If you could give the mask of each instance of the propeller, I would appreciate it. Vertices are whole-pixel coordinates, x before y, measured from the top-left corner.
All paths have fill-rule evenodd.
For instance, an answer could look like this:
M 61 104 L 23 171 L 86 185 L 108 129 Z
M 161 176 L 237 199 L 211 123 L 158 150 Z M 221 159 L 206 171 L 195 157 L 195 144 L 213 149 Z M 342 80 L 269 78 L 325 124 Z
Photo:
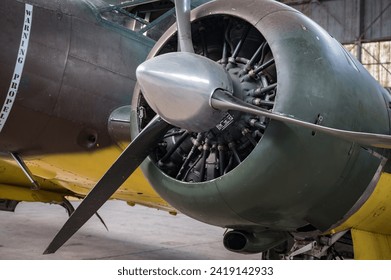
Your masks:
M 282 114 L 271 112 L 247 103 L 235 97 L 231 93 L 217 89 L 211 97 L 210 103 L 213 108 L 221 110 L 234 110 L 256 115 L 263 116 L 286 123 L 297 125 L 303 127 L 319 132 L 323 133 L 366 146 L 381 148 L 391 149 L 391 135 L 378 134 L 361 132 L 350 131 L 332 128 L 311 123 L 286 116 Z
M 178 37 L 178 49 L 182 52 L 187 52 L 194 53 L 194 48 L 192 43 L 191 28 L 190 16 L 191 6 L 191 0 L 175 0 L 176 19 L 177 23 Z
M 344 130 L 327 127 L 293 118 L 276 112 L 269 111 L 245 102 L 233 95 L 232 84 L 223 67 L 216 63 L 202 56 L 191 53 L 169 53 L 157 57 L 143 63 L 137 70 L 137 77 L 145 98 L 152 108 L 156 112 L 166 121 L 176 126 L 195 132 L 204 132 L 217 125 L 228 110 L 239 111 L 255 115 L 262 116 L 289 124 L 293 124 L 366 146 L 391 149 L 391 135 L 377 134 Z M 163 99 L 168 100 L 167 104 L 161 101 Z
M 144 160 L 165 134 L 171 127 L 169 124 L 164 121 L 157 115 L 135 138 L 128 146 L 95 186 L 85 198 L 79 206 L 73 213 L 58 233 L 43 254 L 53 253 L 56 251 L 96 213 L 97 211 L 114 193 L 127 179 Z
M 391 135 L 386 135 L 358 132 L 335 129 L 311 123 L 278 113 L 265 110 L 247 103 L 237 98 L 233 94 L 232 80 L 226 70 L 218 64 L 204 57 L 195 54 L 191 38 L 190 13 L 190 0 L 175 0 L 178 30 L 178 46 L 181 52 L 164 54 L 149 60 L 140 65 L 136 71 L 138 82 L 148 103 L 157 115 L 128 146 L 86 197 L 64 225 L 43 254 L 53 253 L 58 249 L 76 232 L 81 228 L 127 179 L 144 160 L 160 140 L 173 125 L 194 132 L 204 132 L 220 123 L 229 109 L 267 117 L 282 122 L 296 125 L 324 133 L 367 146 L 391 149 Z
M 85 198 L 63 226 L 44 252 L 44 254 L 50 254 L 55 252 L 94 215 L 97 211 L 115 192 L 127 179 L 145 159 L 166 133 L 171 128 L 170 124 L 164 121 L 157 115 L 133 140 Z M 178 38 L 178 45 L 180 50 L 184 52 L 194 52 L 191 36 L 191 27 L 190 20 L 191 0 L 175 0 L 175 4 L 177 20 Z

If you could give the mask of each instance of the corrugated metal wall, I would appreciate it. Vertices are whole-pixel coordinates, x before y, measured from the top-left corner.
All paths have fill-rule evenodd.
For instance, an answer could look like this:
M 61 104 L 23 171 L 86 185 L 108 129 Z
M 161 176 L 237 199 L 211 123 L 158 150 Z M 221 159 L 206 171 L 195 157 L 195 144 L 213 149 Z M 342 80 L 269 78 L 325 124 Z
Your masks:
M 329 32 L 334 37 L 341 42 L 346 43 L 355 41 L 357 36 L 359 33 L 359 28 L 358 15 L 360 10 L 359 7 L 359 0 L 347 0 L 343 1 L 339 0 L 329 1 L 325 2 L 321 1 L 304 1 L 304 4 L 288 4 L 293 1 L 281 1 L 300 11 L 313 19 Z M 296 3 L 301 1 L 295 1 Z
M 360 39 L 367 41 L 378 41 L 391 40 L 391 0 L 325 0 L 321 1 L 307 0 L 298 1 L 290 0 L 283 0 L 279 2 L 285 3 L 300 11 L 316 21 L 330 33 L 334 37 L 344 44 L 353 43 Z
M 365 6 L 364 21 L 365 31 L 363 39 L 371 41 L 391 40 L 391 0 L 365 0 Z
M 346 45 L 349 50 L 361 60 L 364 65 L 375 78 L 384 86 L 391 87 L 391 0 L 292 0 L 281 0 L 280 2 L 287 4 L 307 15 L 314 20 L 324 28 L 333 36 L 342 43 Z

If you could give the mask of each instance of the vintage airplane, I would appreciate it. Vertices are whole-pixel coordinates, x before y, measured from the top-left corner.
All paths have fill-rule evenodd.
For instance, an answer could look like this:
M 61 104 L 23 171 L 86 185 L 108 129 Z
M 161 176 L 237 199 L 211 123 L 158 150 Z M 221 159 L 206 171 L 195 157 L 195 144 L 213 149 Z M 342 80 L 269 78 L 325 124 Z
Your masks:
M 72 214 L 44 253 L 54 253 L 110 198 L 184 214 L 200 221 L 227 229 L 223 242 L 227 249 L 240 253 L 263 253 L 264 258 L 334 258 L 340 256 L 335 249 L 336 244 L 352 242 L 355 259 L 391 259 L 391 174 L 389 162 L 391 144 L 390 127 L 390 93 L 376 82 L 357 60 L 319 26 L 297 11 L 276 1 L 266 0 L 167 1 L 149 0 L 118 1 L 114 0 L 2 0 L 0 6 L 0 152 L 0 209 L 13 211 L 20 200 L 61 204 Z M 75 211 L 69 202 L 68 197 L 85 198 Z

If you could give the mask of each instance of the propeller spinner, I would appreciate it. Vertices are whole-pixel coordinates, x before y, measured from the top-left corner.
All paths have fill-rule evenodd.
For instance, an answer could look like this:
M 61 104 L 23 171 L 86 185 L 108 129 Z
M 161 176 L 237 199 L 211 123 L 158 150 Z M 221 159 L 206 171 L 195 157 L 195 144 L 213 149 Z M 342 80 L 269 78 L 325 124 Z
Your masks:
M 193 53 L 181 52 L 183 53 L 170 53 L 159 56 L 149 60 L 140 65 L 137 69 L 137 80 L 144 94 L 144 97 L 153 110 L 165 120 L 172 125 L 186 129 L 192 132 L 205 132 L 217 125 L 225 115 L 224 111 L 214 109 L 210 103 L 212 94 L 218 89 L 230 92 L 234 91 L 231 79 L 228 73 L 222 66 L 207 58 Z

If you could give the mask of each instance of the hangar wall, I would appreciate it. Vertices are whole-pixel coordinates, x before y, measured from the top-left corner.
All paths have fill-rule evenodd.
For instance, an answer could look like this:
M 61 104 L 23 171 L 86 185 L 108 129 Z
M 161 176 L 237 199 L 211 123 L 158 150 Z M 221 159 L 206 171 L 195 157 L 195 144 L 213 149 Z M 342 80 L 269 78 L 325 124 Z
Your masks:
M 333 36 L 342 43 L 359 59 L 373 76 L 384 86 L 391 87 L 391 0 L 288 0 L 280 0 L 285 4 L 289 5 L 305 14 L 314 20 L 329 32 Z

